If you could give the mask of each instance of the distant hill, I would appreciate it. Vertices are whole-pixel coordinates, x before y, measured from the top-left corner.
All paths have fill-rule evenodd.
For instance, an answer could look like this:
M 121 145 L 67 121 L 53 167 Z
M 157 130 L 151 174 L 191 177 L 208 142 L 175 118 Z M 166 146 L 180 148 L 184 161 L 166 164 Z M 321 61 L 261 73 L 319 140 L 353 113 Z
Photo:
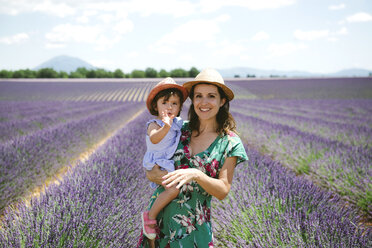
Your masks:
M 368 70 L 356 68 L 351 68 L 353 69 L 348 69 L 342 70 L 338 72 L 329 74 L 331 76 L 364 76 L 369 76 L 370 73 L 372 73 L 372 70 Z
M 53 58 L 45 62 L 34 68 L 34 70 L 38 70 L 42 68 L 52 68 L 56 71 L 64 71 L 68 73 L 69 73 L 76 70 L 76 69 L 80 67 L 84 67 L 87 69 L 97 69 L 97 68 L 86 62 L 80 59 L 75 57 L 67 56 L 62 55 L 62 56 L 53 57 Z
M 234 67 L 227 69 L 220 69 L 218 70 L 224 78 L 229 78 L 233 77 L 238 74 L 241 78 L 245 78 L 248 75 L 254 75 L 257 77 L 283 76 L 290 77 L 356 77 L 365 77 L 369 76 L 369 73 L 372 73 L 372 70 L 368 70 L 356 68 L 343 70 L 333 73 L 314 73 L 303 71 L 290 71 L 268 70 L 264 70 L 246 67 Z

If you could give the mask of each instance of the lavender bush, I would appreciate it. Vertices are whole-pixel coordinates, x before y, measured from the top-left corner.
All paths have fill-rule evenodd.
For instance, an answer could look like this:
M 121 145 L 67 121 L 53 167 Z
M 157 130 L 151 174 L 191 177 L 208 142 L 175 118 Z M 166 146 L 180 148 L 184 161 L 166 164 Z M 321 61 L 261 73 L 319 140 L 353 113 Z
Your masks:
M 34 132 L 29 135 L 19 137 L 11 140 L 0 145 L 0 188 L 2 193 L 0 197 L 0 210 L 12 203 L 17 201 L 30 191 L 37 186 L 42 186 L 45 181 L 56 173 L 63 167 L 69 165 L 78 155 L 86 150 L 126 120 L 143 107 L 138 104 L 133 103 L 114 107 L 105 112 L 97 112 L 83 118 L 69 121 Z
M 368 98 L 372 98 L 372 80 L 368 78 L 343 79 L 315 79 L 226 81 L 228 85 L 235 89 L 237 99 L 232 102 L 231 108 L 250 159 L 237 167 L 232 188 L 228 198 L 222 202 L 215 201 L 212 215 L 217 247 L 371 247 L 371 229 L 362 224 L 357 210 L 343 199 L 356 203 L 368 213 L 371 208 L 371 152 L 372 104 Z M 0 230 L 0 247 L 135 247 L 140 233 L 139 214 L 146 205 L 152 192 L 142 170 L 141 163 L 145 149 L 144 138 L 146 120 L 151 116 L 144 113 L 113 137 L 87 161 L 72 168 L 58 184 L 50 186 L 39 198 L 33 198 L 29 204 L 20 203 L 17 209 L 6 208 Z M 108 123 L 114 127 L 118 126 L 114 115 L 108 114 L 122 111 L 115 107 L 103 111 L 95 102 L 133 101 L 133 106 L 143 106 L 142 100 L 154 82 L 36 82 L 31 82 L 0 82 L 0 124 L 6 127 L 12 123 L 24 131 L 24 137 L 10 136 L 1 148 L 5 155 L 0 155 L 0 188 L 5 197 L 21 199 L 22 192 L 12 194 L 23 187 L 28 177 L 32 183 L 40 183 L 47 173 L 43 169 L 65 164 L 73 156 L 71 152 L 81 153 L 87 146 L 86 140 L 93 140 Z M 55 103 L 66 107 L 61 114 L 66 122 L 53 115 L 53 106 L 48 106 L 45 116 L 37 114 L 45 108 L 44 101 L 57 100 L 74 100 L 74 104 L 89 99 L 93 110 L 97 105 L 98 123 L 87 121 L 92 115 L 78 119 L 73 111 L 68 110 L 69 103 Z M 5 147 L 22 139 L 19 152 L 15 147 Z M 12 181 L 4 185 L 3 171 L 7 173 Z M 10 101 L 31 100 L 32 104 L 25 105 L 21 102 L 6 102 Z M 22 120 L 35 120 L 34 126 Z M 77 136 L 71 135 L 74 131 L 82 134 Z M 310 181 L 325 186 L 320 188 Z M 23 166 L 14 168 L 14 162 Z M 5 167 L 4 161 L 12 161 Z M 60 133 L 52 130 L 66 130 Z M 187 105 L 183 111 L 184 119 Z
M 242 114 L 235 112 L 234 115 L 238 123 L 242 123 L 241 128 L 241 135 L 246 138 L 247 143 L 258 148 L 262 153 L 270 155 L 298 173 L 299 174 L 307 174 L 315 181 L 335 191 L 360 207 L 367 213 L 372 209 L 372 187 L 372 171 L 370 167 L 372 163 L 372 157 L 370 149 L 359 146 L 354 147 L 309 133 L 303 132 L 293 127 L 285 125 L 272 123 L 246 114 Z
M 47 189 L 46 193 L 39 198 L 31 200 L 30 207 L 20 206 L 18 211 L 12 211 L 8 212 L 3 222 L 3 229 L 0 229 L 0 245 L 6 247 L 29 247 L 33 246 L 44 247 L 134 247 L 140 234 L 140 224 L 139 213 L 146 205 L 152 192 L 141 165 L 142 157 L 145 151 L 144 137 L 145 123 L 149 116 L 143 114 L 112 138 L 85 163 L 77 166 L 67 175 L 63 179 L 60 184 Z
M 214 213 L 216 231 L 217 247 L 370 247 L 372 243 L 372 231 L 360 225 L 357 213 L 338 197 L 330 192 L 325 191 L 304 179 L 285 169 L 277 162 L 266 156 L 260 155 L 257 151 L 247 148 L 249 159 L 247 164 L 239 166 L 236 170 L 232 191 L 227 200 L 220 202 L 214 201 L 215 209 Z
M 75 167 L 59 184 L 47 189 L 45 195 L 32 201 L 30 207 L 22 206 L 16 211 L 9 210 L 3 222 L 3 229 L 0 229 L 0 245 L 16 247 L 135 247 L 140 233 L 140 224 L 139 215 L 146 205 L 152 192 L 149 187 L 141 166 L 142 156 L 145 151 L 144 133 L 146 120 L 150 117 L 144 113 L 113 137 L 86 162 Z M 242 164 L 238 167 L 230 197 L 224 202 L 214 202 L 213 220 L 217 247 L 274 247 L 278 246 L 305 247 L 363 247 L 369 244 L 370 232 L 362 233 L 362 229 L 357 228 L 357 217 L 354 211 L 342 207 L 342 202 L 338 197 L 331 198 L 330 192 L 325 192 L 282 168 L 278 163 L 272 161 L 247 148 L 251 162 Z
M 151 87 L 158 81 L 157 79 L 153 80 L 130 80 L 122 79 L 118 80 L 102 79 L 58 80 L 49 79 L 45 80 L 38 79 L 32 80 L 22 79 L 20 80 L 0 80 L 0 101 L 144 101 L 145 97 L 148 93 Z M 136 97 L 127 95 L 126 99 L 120 98 L 117 94 L 121 93 L 125 95 L 125 91 L 130 89 L 132 93 L 138 93 Z
M 0 142 L 8 142 L 14 138 L 30 134 L 33 132 L 54 126 L 65 122 L 74 121 L 78 121 L 85 118 L 90 115 L 105 112 L 123 104 L 119 102 L 112 103 L 108 102 L 45 102 L 3 102 L 0 106 Z
M 258 98 L 263 99 L 363 99 L 372 98 L 372 77 L 358 78 L 349 77 L 347 78 L 289 78 L 267 79 L 250 79 L 230 80 L 226 80 L 227 84 L 231 85 L 235 92 L 241 92 L 240 89 L 244 89 Z M 244 90 L 243 94 L 247 94 Z

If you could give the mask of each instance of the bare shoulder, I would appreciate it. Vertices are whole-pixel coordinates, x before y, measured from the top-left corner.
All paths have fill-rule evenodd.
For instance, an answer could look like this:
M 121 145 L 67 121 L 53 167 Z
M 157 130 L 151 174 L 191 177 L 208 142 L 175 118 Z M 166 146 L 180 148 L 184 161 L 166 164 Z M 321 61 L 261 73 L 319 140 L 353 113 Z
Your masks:
M 162 127 L 160 126 L 155 122 L 151 122 L 148 126 L 147 130 L 147 134 L 150 135 L 151 131 L 160 129 Z

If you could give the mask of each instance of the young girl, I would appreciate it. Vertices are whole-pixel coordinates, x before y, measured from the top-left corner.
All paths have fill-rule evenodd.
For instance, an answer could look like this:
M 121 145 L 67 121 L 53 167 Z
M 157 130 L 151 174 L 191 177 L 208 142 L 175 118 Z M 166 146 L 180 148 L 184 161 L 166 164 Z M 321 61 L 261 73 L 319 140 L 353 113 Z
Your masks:
M 147 122 L 147 131 L 146 140 L 147 150 L 144 156 L 143 165 L 146 170 L 150 170 L 156 165 L 160 166 L 163 170 L 170 172 L 174 171 L 174 161 L 171 159 L 178 145 L 181 133 L 182 119 L 179 117 L 183 102 L 188 98 L 188 92 L 184 87 L 177 84 L 172 78 L 168 77 L 157 84 L 150 92 L 147 99 L 146 104 L 149 111 L 152 115 L 157 117 Z M 155 239 L 156 235 L 155 227 L 156 223 L 156 217 L 160 211 L 178 195 L 180 191 L 175 187 L 168 188 L 159 195 L 150 210 L 142 213 L 142 221 L 143 233 L 151 240 Z M 158 186 L 154 183 L 150 183 L 152 189 Z

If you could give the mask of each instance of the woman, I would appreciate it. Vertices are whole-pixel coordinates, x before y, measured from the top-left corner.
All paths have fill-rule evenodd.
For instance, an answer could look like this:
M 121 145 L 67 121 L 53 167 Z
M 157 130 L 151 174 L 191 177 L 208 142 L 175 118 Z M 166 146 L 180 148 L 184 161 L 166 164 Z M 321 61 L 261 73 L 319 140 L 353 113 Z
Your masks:
M 212 69 L 206 69 L 197 75 L 194 81 L 186 82 L 183 86 L 189 91 L 192 102 L 189 112 L 189 122 L 184 122 L 181 132 L 182 132 L 179 144 L 173 158 L 176 170 L 170 173 L 162 171 L 156 166 L 150 171 L 146 172 L 149 180 L 167 187 L 177 186 L 181 193 L 168 205 L 161 211 L 157 218 L 158 228 L 157 238 L 155 239 L 155 247 L 213 247 L 213 238 L 210 211 L 212 195 L 222 201 L 230 191 L 235 166 L 239 163 L 248 159 L 241 140 L 235 133 L 235 122 L 229 112 L 229 102 L 234 98 L 234 94 L 224 83 L 223 79 L 219 73 Z M 142 234 L 139 243 L 139 247 L 153 247 L 154 243 L 150 244 Z M 151 206 L 156 198 L 165 188 L 159 186 L 151 198 L 149 206 Z

